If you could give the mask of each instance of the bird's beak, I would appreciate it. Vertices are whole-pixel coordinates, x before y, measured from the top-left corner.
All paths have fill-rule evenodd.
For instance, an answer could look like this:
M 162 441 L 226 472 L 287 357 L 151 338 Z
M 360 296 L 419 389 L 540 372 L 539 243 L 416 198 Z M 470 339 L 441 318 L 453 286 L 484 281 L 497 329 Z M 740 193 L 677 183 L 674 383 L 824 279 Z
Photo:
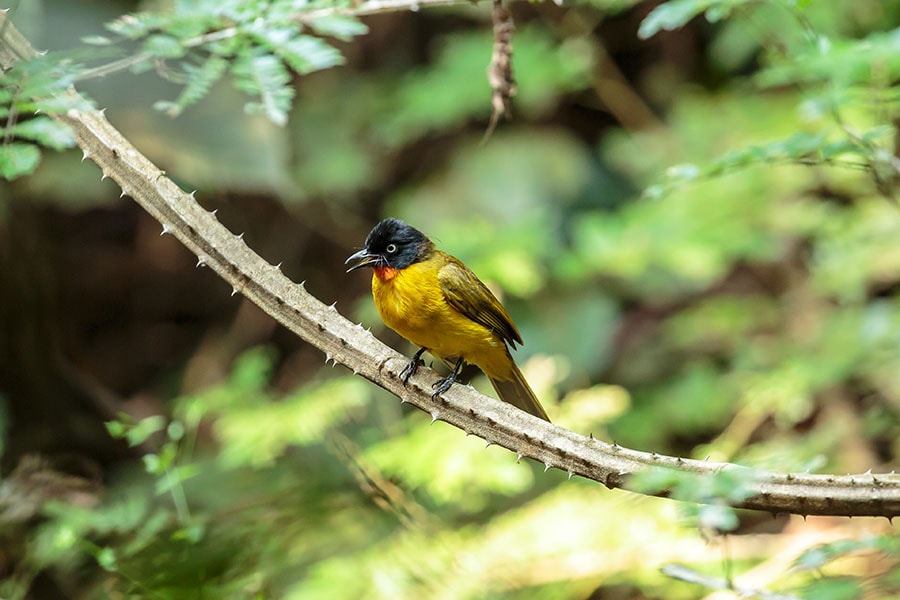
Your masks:
M 376 254 L 372 254 L 365 248 L 347 258 L 345 265 L 354 261 L 358 261 L 345 271 L 348 273 L 363 267 L 371 266 L 379 262 L 380 256 Z

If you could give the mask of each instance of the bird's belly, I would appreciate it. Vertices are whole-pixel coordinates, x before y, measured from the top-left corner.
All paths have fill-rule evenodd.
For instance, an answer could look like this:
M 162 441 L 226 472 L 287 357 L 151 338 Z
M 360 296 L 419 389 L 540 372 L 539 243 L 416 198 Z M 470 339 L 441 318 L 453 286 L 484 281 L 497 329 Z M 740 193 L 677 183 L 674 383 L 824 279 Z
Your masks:
M 382 280 L 376 275 L 373 279 L 372 290 L 376 305 L 385 324 L 407 340 L 441 358 L 460 357 L 482 369 L 488 375 L 503 378 L 509 369 L 508 351 L 503 340 L 489 329 L 459 313 L 446 302 L 437 279 L 422 276 L 415 269 L 416 265 L 412 265 L 387 280 Z

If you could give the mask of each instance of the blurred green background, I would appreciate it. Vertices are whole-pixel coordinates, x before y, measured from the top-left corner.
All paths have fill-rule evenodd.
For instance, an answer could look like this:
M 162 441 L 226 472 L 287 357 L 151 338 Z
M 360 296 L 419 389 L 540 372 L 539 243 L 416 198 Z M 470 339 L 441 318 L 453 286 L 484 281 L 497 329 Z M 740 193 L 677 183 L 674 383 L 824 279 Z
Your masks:
M 518 86 L 512 117 L 481 145 L 491 110 L 486 71 L 492 44 L 489 4 L 483 3 L 382 14 L 362 19 L 370 31 L 351 42 L 332 41 L 347 64 L 294 79 L 295 103 L 283 128 L 242 110 L 247 98 L 225 81 L 175 119 L 152 108 L 178 95 L 179 87 L 155 73 L 122 73 L 79 85 L 131 141 L 272 264 L 284 261 L 284 273 L 403 352 L 414 350 L 380 324 L 363 274 L 344 275 L 343 262 L 379 218 L 396 215 L 422 230 L 497 288 L 526 341 L 516 357 L 556 424 L 638 449 L 774 469 L 841 473 L 894 470 L 900 450 L 900 236 L 894 142 L 900 75 L 900 0 L 745 2 L 583 0 L 568 4 L 515 2 L 514 65 Z M 895 527 L 884 520 L 802 519 L 741 512 L 733 535 L 707 540 L 703 513 L 692 506 L 615 491 L 528 463 L 409 408 L 371 384 L 331 365 L 231 290 L 126 197 L 76 150 L 44 154 L 36 173 L 0 186 L 0 416 L 4 481 L 0 482 L 0 598 L 540 598 L 641 599 L 736 598 L 659 572 L 662 565 L 679 562 L 713 578 L 731 572 L 740 585 L 807 598 L 900 598 Z M 169 10 L 167 1 L 29 0 L 18 5 L 11 19 L 40 50 L 82 47 L 81 37 L 103 33 L 103 23 L 135 9 Z

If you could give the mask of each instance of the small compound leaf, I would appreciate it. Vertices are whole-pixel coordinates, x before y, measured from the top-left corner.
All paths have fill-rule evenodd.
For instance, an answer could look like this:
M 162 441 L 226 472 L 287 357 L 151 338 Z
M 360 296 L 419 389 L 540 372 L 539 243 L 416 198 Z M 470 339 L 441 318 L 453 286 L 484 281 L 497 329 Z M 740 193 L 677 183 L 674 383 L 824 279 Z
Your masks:
M 269 120 L 278 125 L 284 125 L 287 121 L 287 113 L 290 108 L 294 92 L 290 85 L 290 75 L 282 62 L 275 56 L 258 52 L 244 52 L 235 62 L 232 68 L 235 84 L 240 90 L 253 96 L 259 96 L 262 101 L 249 103 L 244 107 L 248 113 L 263 112 Z
M 368 33 L 368 27 L 357 19 L 347 16 L 334 15 L 319 18 L 308 24 L 317 33 L 324 36 L 330 36 L 343 41 L 348 41 L 354 37 Z
M 37 167 L 40 161 L 40 152 L 38 148 L 31 144 L 13 142 L 0 146 L 0 176 L 8 180 L 32 173 Z
M 17 137 L 36 142 L 58 151 L 74 146 L 75 140 L 69 127 L 64 124 L 55 121 L 47 117 L 37 117 L 29 120 L 16 123 L 11 132 Z

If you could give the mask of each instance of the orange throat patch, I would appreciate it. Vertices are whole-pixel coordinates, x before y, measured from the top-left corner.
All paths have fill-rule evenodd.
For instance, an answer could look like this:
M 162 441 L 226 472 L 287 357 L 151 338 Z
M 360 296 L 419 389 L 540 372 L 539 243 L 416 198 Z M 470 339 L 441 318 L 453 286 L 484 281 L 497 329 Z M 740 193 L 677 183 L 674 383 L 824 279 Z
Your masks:
M 399 274 L 398 270 L 392 267 L 384 266 L 379 267 L 375 267 L 374 270 L 375 275 L 382 281 L 389 281 L 395 277 Z

